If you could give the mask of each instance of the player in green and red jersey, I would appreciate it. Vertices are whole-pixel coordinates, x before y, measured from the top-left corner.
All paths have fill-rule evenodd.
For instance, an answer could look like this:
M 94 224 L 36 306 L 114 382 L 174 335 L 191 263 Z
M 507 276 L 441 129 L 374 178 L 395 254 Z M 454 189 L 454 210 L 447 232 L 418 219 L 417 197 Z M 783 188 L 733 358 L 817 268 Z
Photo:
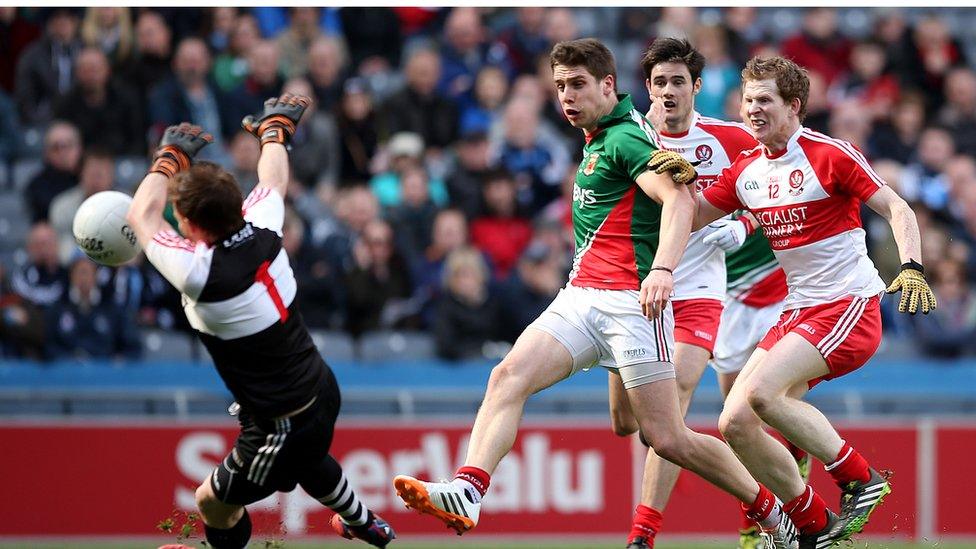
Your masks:
M 693 432 L 684 425 L 678 403 L 674 369 L 671 359 L 673 343 L 673 313 L 668 300 L 673 288 L 672 272 L 679 262 L 690 233 L 692 195 L 682 183 L 693 182 L 691 165 L 673 152 L 657 150 L 655 134 L 640 113 L 634 109 L 629 95 L 616 93 L 614 57 L 604 45 L 592 38 L 558 43 L 549 57 L 560 103 L 569 122 L 584 131 L 586 141 L 574 188 L 573 215 L 577 249 L 569 282 L 542 315 L 523 332 L 508 355 L 494 368 L 471 434 L 465 462 L 451 482 L 428 482 L 404 475 L 393 479 L 397 492 L 410 508 L 435 516 L 460 534 L 477 525 L 481 500 L 488 488 L 491 474 L 513 445 L 527 397 L 577 372 L 599 364 L 620 376 L 643 436 L 662 457 L 695 472 L 752 507 L 777 518 L 786 534 L 795 530 L 770 491 L 751 478 L 726 445 L 716 438 Z M 795 539 L 784 535 L 782 549 L 796 548 Z M 670 166 L 680 171 L 673 179 L 664 170 Z

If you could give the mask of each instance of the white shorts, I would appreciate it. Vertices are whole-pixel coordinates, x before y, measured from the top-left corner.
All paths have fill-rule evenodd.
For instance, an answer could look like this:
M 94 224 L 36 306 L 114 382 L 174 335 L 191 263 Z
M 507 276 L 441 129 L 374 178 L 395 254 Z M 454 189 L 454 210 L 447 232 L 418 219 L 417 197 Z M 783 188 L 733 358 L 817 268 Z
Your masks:
M 712 360 L 709 364 L 719 373 L 734 373 L 740 371 L 745 365 L 758 343 L 778 321 L 783 308 L 783 301 L 761 308 L 757 308 L 746 305 L 735 299 L 728 299 L 722 314 Z
M 674 341 L 674 318 L 670 302 L 662 316 L 654 321 L 647 320 L 642 313 L 637 290 L 610 290 L 578 287 L 567 284 L 549 306 L 529 327 L 546 332 L 563 344 L 573 357 L 573 373 L 597 365 L 618 371 L 627 389 L 655 381 L 676 377 L 672 360 Z

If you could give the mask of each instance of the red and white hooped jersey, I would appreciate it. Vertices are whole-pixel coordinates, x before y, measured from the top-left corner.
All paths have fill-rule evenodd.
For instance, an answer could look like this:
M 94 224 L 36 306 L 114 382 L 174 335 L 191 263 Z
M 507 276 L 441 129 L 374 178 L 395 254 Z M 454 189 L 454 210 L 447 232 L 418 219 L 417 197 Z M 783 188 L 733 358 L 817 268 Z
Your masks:
M 658 132 L 661 148 L 677 152 L 691 162 L 701 162 L 695 167 L 698 174 L 696 185 L 699 192 L 713 184 L 724 169 L 730 166 L 739 155 L 756 147 L 757 141 L 743 124 L 704 117 L 694 111 L 691 126 L 687 132 L 676 134 Z M 703 229 L 692 233 L 680 262 L 674 273 L 674 300 L 709 298 L 725 301 L 726 289 L 725 254 L 719 247 L 703 244 L 702 239 L 708 234 L 708 230 Z
M 761 146 L 736 160 L 702 195 L 712 205 L 725 211 L 746 208 L 756 216 L 779 262 L 786 273 L 789 291 L 784 309 L 788 310 L 832 302 L 848 295 L 868 297 L 878 294 L 886 288 L 866 251 L 865 236 L 860 217 L 860 205 L 886 184 L 852 144 L 801 127 L 790 138 L 784 150 L 771 155 Z

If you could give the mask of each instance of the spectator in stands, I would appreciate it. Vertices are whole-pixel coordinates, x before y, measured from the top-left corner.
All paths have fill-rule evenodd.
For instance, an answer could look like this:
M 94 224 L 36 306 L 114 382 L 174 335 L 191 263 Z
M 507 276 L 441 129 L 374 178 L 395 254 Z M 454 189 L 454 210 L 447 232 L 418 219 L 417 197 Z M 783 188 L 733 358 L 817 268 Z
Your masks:
M 535 60 L 539 55 L 548 53 L 552 45 L 550 38 L 546 35 L 547 7 L 520 7 L 516 10 L 516 18 L 514 24 L 500 32 L 496 42 L 503 47 L 506 57 L 510 60 L 514 74 L 527 74 L 535 71 Z
M 943 171 L 955 152 L 952 136 L 944 129 L 931 126 L 923 131 L 919 140 L 916 158 L 907 166 L 902 178 L 903 196 L 908 200 L 921 202 L 934 211 L 939 212 L 945 210 L 948 205 L 949 191 L 948 182 Z
M 499 152 L 499 161 L 514 177 L 517 183 L 519 207 L 526 208 L 529 213 L 538 212 L 560 193 L 559 185 L 569 162 L 569 155 L 562 143 L 551 139 L 545 139 L 539 130 L 540 122 L 538 110 L 535 104 L 528 100 L 521 100 L 514 96 L 505 109 L 504 118 L 503 139 Z
M 410 132 L 419 134 L 428 147 L 439 149 L 447 147 L 456 140 L 458 129 L 458 111 L 456 105 L 435 91 L 441 74 L 440 56 L 432 49 L 418 49 L 411 54 L 404 69 L 405 87 L 388 99 L 384 106 L 386 132 L 391 135 L 401 132 Z
M 921 132 L 925 122 L 925 100 L 919 93 L 906 93 L 902 95 L 894 106 L 888 121 L 879 121 L 873 127 L 869 140 L 868 151 L 872 159 L 890 159 L 906 165 L 915 153 Z
M 392 136 L 387 145 L 386 152 L 389 159 L 389 165 L 387 170 L 375 176 L 370 182 L 370 187 L 382 206 L 391 207 L 399 205 L 402 200 L 401 179 L 406 170 L 418 167 L 423 167 L 424 149 L 424 142 L 420 135 L 407 132 L 401 132 Z M 440 206 L 447 204 L 448 197 L 445 183 L 439 178 L 428 178 L 429 194 L 434 203 Z
M 340 138 L 334 116 L 331 112 L 314 101 L 306 110 L 291 141 L 290 165 L 297 180 L 306 188 L 314 188 L 320 185 L 335 188 L 338 184 L 340 169 L 340 153 L 339 144 Z M 314 97 L 313 88 L 306 79 L 299 77 L 290 79 L 283 85 L 282 92 L 287 94 Z
M 137 321 L 140 326 L 153 327 L 190 333 L 191 329 L 183 309 L 180 293 L 160 274 L 158 270 L 140 254 L 138 258 L 138 265 L 143 283 L 142 290 L 140 296 Z
M 11 275 L 11 287 L 13 292 L 35 305 L 44 308 L 48 307 L 59 301 L 66 292 L 68 279 L 66 271 L 59 261 L 57 235 L 53 228 L 44 221 L 33 224 L 26 241 L 27 263 Z
M 231 165 L 229 169 L 240 187 L 243 196 L 247 196 L 250 191 L 257 185 L 258 180 L 256 171 L 261 150 L 260 143 L 255 141 L 250 133 L 241 130 L 231 139 L 228 152 L 231 160 Z
M 797 34 L 786 39 L 782 44 L 781 53 L 812 73 L 818 73 L 828 87 L 848 69 L 848 61 L 850 57 L 851 43 L 838 29 L 836 8 L 829 7 L 808 8 L 803 18 L 802 30 Z
M 247 55 L 249 71 L 244 80 L 229 96 L 233 98 L 235 113 L 234 118 L 240 119 L 249 114 L 262 111 L 264 101 L 269 97 L 275 97 L 281 94 L 283 83 L 279 70 L 279 54 L 278 45 L 272 40 L 260 40 L 252 46 Z
M 416 312 L 415 308 L 409 304 L 413 286 L 406 260 L 395 249 L 392 229 L 386 221 L 375 220 L 368 223 L 353 245 L 354 263 L 351 270 L 346 273 L 344 283 L 347 293 L 347 306 L 346 331 L 357 338 L 367 331 L 385 328 L 403 327 Z
M 75 58 L 80 48 L 80 41 L 78 35 L 79 17 L 78 8 L 55 7 L 46 9 L 45 33 L 41 38 L 31 44 L 23 53 L 18 62 L 15 79 L 15 96 L 22 122 L 26 125 L 44 125 L 52 119 L 54 106 L 61 97 L 69 92 L 73 82 L 72 73 Z
M 532 227 L 529 220 L 519 215 L 518 209 L 516 184 L 511 174 L 504 169 L 488 172 L 483 183 L 483 197 L 485 209 L 482 215 L 474 219 L 471 224 L 471 243 L 489 257 L 494 267 L 493 276 L 494 280 L 505 280 L 532 237 Z
M 938 299 L 938 308 L 922 321 L 914 321 L 916 340 L 927 355 L 945 358 L 954 358 L 973 350 L 976 342 L 976 296 L 967 279 L 965 265 L 957 260 L 945 259 L 936 264 L 932 274 L 933 289 Z
M 517 267 L 501 287 L 498 296 L 501 319 L 499 323 L 501 339 L 513 343 L 522 331 L 546 309 L 565 282 L 565 274 L 562 270 L 561 259 L 558 253 L 542 241 L 533 241 L 519 259 Z
M 946 103 L 937 114 L 936 122 L 949 130 L 953 136 L 958 150 L 969 155 L 976 155 L 976 72 L 967 67 L 959 67 L 950 71 L 946 77 L 945 92 Z
M 157 83 L 172 77 L 172 33 L 164 18 L 156 11 L 149 10 L 141 12 L 136 20 L 135 31 L 136 48 L 134 54 L 120 71 L 127 83 L 134 88 L 144 118 L 143 122 L 148 128 L 149 122 L 149 107 L 147 103 L 150 91 Z
M 70 272 L 70 287 L 45 313 L 47 332 L 45 348 L 47 359 L 78 359 L 122 357 L 135 360 L 141 357 L 142 348 L 135 326 L 135 317 L 103 297 L 96 283 L 96 264 L 82 255 L 72 262 Z
M 457 159 L 456 166 L 446 182 L 450 206 L 462 211 L 467 218 L 473 218 L 481 213 L 482 209 L 481 183 L 489 167 L 489 146 L 488 137 L 486 133 L 477 129 L 470 129 L 463 131 L 459 140 L 454 147 Z
M 963 49 L 957 40 L 953 38 L 944 20 L 937 14 L 928 14 L 915 24 L 910 45 L 911 52 L 904 75 L 911 87 L 926 92 L 923 96 L 927 102 L 927 113 L 934 113 L 941 107 L 943 100 L 943 90 L 946 77 L 953 67 L 965 65 L 966 61 Z
M 0 7 L 0 51 L 4 51 L 4 55 L 0 57 L 0 90 L 11 95 L 14 91 L 14 78 L 16 67 L 21 55 L 30 44 L 35 41 L 40 34 L 40 29 L 31 21 L 26 18 L 20 13 L 24 9 L 6 5 Z
M 726 32 L 729 55 L 736 66 L 744 66 L 753 53 L 753 46 L 765 41 L 767 37 L 762 25 L 757 24 L 756 20 L 758 11 L 756 7 L 736 6 L 723 9 L 723 16 L 722 25 Z
M 337 122 L 340 137 L 341 165 L 340 186 L 365 183 L 372 176 L 370 165 L 378 147 L 378 122 L 371 95 L 366 85 L 366 81 L 360 78 L 351 78 L 345 82 L 342 97 L 339 104 Z
M 229 36 L 228 47 L 216 57 L 212 71 L 214 82 L 222 92 L 229 92 L 239 87 L 243 82 L 249 71 L 248 58 L 251 48 L 261 40 L 261 34 L 256 20 L 252 14 L 240 14 L 235 19 Z
M 4 265 L 0 265 L 0 358 L 24 358 L 38 360 L 43 359 L 44 339 L 44 325 L 42 313 L 36 306 L 19 295 L 11 291 Z
M 376 198 L 366 186 L 355 186 L 340 190 L 336 195 L 334 214 L 327 208 L 320 209 L 314 217 L 306 215 L 304 219 L 309 225 L 312 244 L 322 248 L 330 262 L 346 270 L 350 269 L 353 261 L 353 244 L 360 236 L 369 223 L 380 218 L 380 207 Z
M 500 317 L 497 300 L 489 299 L 489 276 L 487 267 L 480 253 L 472 248 L 463 247 L 451 252 L 445 263 L 442 292 L 438 299 L 434 332 L 437 355 L 448 360 L 463 360 L 483 357 L 485 343 L 496 340 Z
M 479 71 L 475 79 L 473 95 L 474 99 L 461 111 L 460 122 L 461 133 L 468 131 L 486 130 L 500 118 L 503 105 L 508 92 L 508 80 L 503 70 L 495 66 L 486 66 Z
M 311 83 L 320 110 L 330 112 L 336 107 L 343 93 L 343 77 L 346 71 L 346 57 L 343 44 L 339 38 L 330 36 L 321 36 L 312 43 L 308 50 L 306 79 Z
M 292 209 L 286 209 L 282 240 L 282 247 L 288 253 L 297 283 L 299 305 L 302 315 L 308 326 L 318 328 L 338 328 L 344 322 L 344 287 L 340 267 L 330 262 L 324 250 L 311 244 L 305 235 L 306 227 L 300 216 Z
M 208 44 L 214 53 L 223 52 L 229 47 L 230 37 L 233 31 L 235 23 L 238 17 L 238 8 L 230 6 L 219 6 L 209 9 L 209 27 L 207 35 L 207 40 Z
M 451 252 L 468 245 L 469 239 L 467 219 L 462 212 L 456 209 L 445 209 L 438 212 L 434 219 L 431 242 L 421 258 L 415 260 L 412 271 L 416 289 L 415 295 L 423 302 L 422 317 L 426 326 L 434 326 L 436 298 L 441 293 L 445 261 Z
M 400 22 L 395 12 L 389 8 L 377 7 L 369 9 L 342 9 L 339 13 L 346 42 L 349 46 L 350 64 L 358 74 L 368 74 L 400 66 L 402 42 Z
M 573 9 L 569 8 L 549 8 L 545 17 L 545 36 L 550 44 L 575 39 L 580 37 L 579 29 L 576 20 Z M 548 52 L 544 51 L 535 55 L 536 60 L 542 56 L 548 57 Z
M 886 72 L 887 60 L 883 44 L 875 40 L 862 40 L 853 45 L 850 55 L 850 71 L 838 78 L 828 92 L 834 103 L 846 100 L 856 100 L 867 113 L 872 121 L 887 118 L 900 93 L 899 83 L 894 75 Z
M 287 79 L 304 75 L 307 71 L 309 50 L 312 44 L 318 39 L 324 36 L 319 27 L 320 8 L 309 6 L 289 8 L 289 27 L 276 37 L 281 57 L 281 72 Z
M 72 231 L 72 226 L 74 214 L 85 199 L 98 192 L 109 190 L 114 187 L 115 174 L 115 164 L 113 155 L 105 149 L 88 149 L 82 159 L 78 185 L 59 193 L 52 201 L 49 210 L 50 223 L 58 235 L 61 262 L 66 263 L 77 252 L 77 248 Z
M 81 26 L 81 38 L 84 45 L 97 48 L 104 53 L 111 62 L 112 66 L 117 68 L 127 63 L 134 53 L 135 46 L 134 33 L 130 11 L 131 8 L 118 6 L 87 7 Z
M 211 64 L 211 59 L 206 43 L 200 38 L 190 37 L 179 41 L 173 60 L 173 77 L 159 83 L 150 93 L 151 142 L 157 142 L 166 127 L 185 121 L 208 129 L 214 138 L 214 143 L 202 150 L 200 159 L 219 162 L 225 159 L 224 140 L 239 131 L 241 118 L 235 110 L 233 105 L 208 78 Z
M 871 111 L 867 109 L 858 101 L 851 99 L 837 103 L 831 110 L 828 125 L 829 134 L 836 139 L 840 139 L 852 143 L 860 149 L 867 148 L 869 134 L 871 129 Z
M 76 127 L 68 122 L 56 121 L 49 126 L 44 139 L 44 165 L 42 170 L 30 180 L 25 191 L 25 200 L 31 212 L 32 221 L 36 222 L 48 219 L 49 207 L 51 202 L 56 195 L 76 185 L 78 181 L 77 177 L 82 151 L 81 137 Z
M 455 7 L 450 12 L 444 24 L 443 44 L 440 49 L 440 58 L 441 72 L 437 89 L 440 94 L 454 102 L 462 110 L 471 107 L 474 102 L 473 92 L 476 79 L 482 68 L 491 65 L 499 66 L 507 63 L 499 48 L 490 48 L 479 7 Z
M 704 25 L 697 28 L 694 34 L 694 41 L 695 47 L 705 58 L 705 66 L 701 74 L 702 86 L 695 99 L 695 109 L 704 116 L 721 118 L 724 111 L 724 102 L 729 90 L 738 88 L 740 83 L 740 66 L 734 64 L 728 54 L 728 46 L 724 30 L 719 25 Z
M 428 187 L 428 173 L 423 167 L 414 165 L 406 169 L 401 176 L 401 189 L 402 199 L 400 204 L 389 209 L 386 218 L 394 229 L 397 248 L 411 263 L 419 259 L 430 244 L 433 225 L 438 209 L 430 198 Z
M 97 47 L 86 47 L 77 54 L 75 66 L 75 84 L 71 91 L 58 102 L 55 108 L 56 117 L 73 123 L 81 133 L 84 146 L 102 148 L 116 155 L 145 156 L 147 149 L 141 107 L 134 90 L 121 81 L 113 80 L 108 57 Z
M 807 113 L 803 123 L 804 126 L 819 132 L 828 132 L 830 113 L 830 105 L 827 90 L 827 86 L 823 77 L 818 72 L 810 72 L 808 75 L 810 80 L 807 106 Z

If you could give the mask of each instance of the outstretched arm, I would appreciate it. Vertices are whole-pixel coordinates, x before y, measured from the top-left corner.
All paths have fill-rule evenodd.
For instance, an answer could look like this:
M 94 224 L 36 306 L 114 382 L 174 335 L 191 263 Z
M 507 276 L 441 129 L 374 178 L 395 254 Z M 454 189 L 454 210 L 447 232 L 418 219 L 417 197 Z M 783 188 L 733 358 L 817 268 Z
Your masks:
M 286 144 L 290 141 L 305 110 L 312 101 L 307 97 L 285 94 L 278 98 L 272 97 L 265 102 L 263 112 L 256 115 L 249 115 L 242 120 L 242 127 L 260 139 L 262 150 L 258 165 L 259 186 L 274 189 L 283 197 L 286 195 L 289 178 L 289 168 Z
M 169 180 L 178 173 L 189 168 L 196 153 L 214 139 L 197 126 L 185 122 L 179 125 L 167 128 L 157 150 L 153 164 L 134 195 L 126 219 L 135 233 L 140 245 L 145 248 L 155 235 L 164 226 L 163 212 L 166 205 Z
M 651 270 L 641 284 L 640 300 L 644 315 L 651 319 L 657 318 L 665 308 L 673 289 L 673 271 L 677 266 L 684 252 L 691 230 L 691 222 L 695 214 L 695 202 L 685 184 L 675 183 L 670 174 L 658 174 L 648 170 L 637 178 L 637 183 L 650 198 L 662 204 L 662 212 L 658 246 Z

